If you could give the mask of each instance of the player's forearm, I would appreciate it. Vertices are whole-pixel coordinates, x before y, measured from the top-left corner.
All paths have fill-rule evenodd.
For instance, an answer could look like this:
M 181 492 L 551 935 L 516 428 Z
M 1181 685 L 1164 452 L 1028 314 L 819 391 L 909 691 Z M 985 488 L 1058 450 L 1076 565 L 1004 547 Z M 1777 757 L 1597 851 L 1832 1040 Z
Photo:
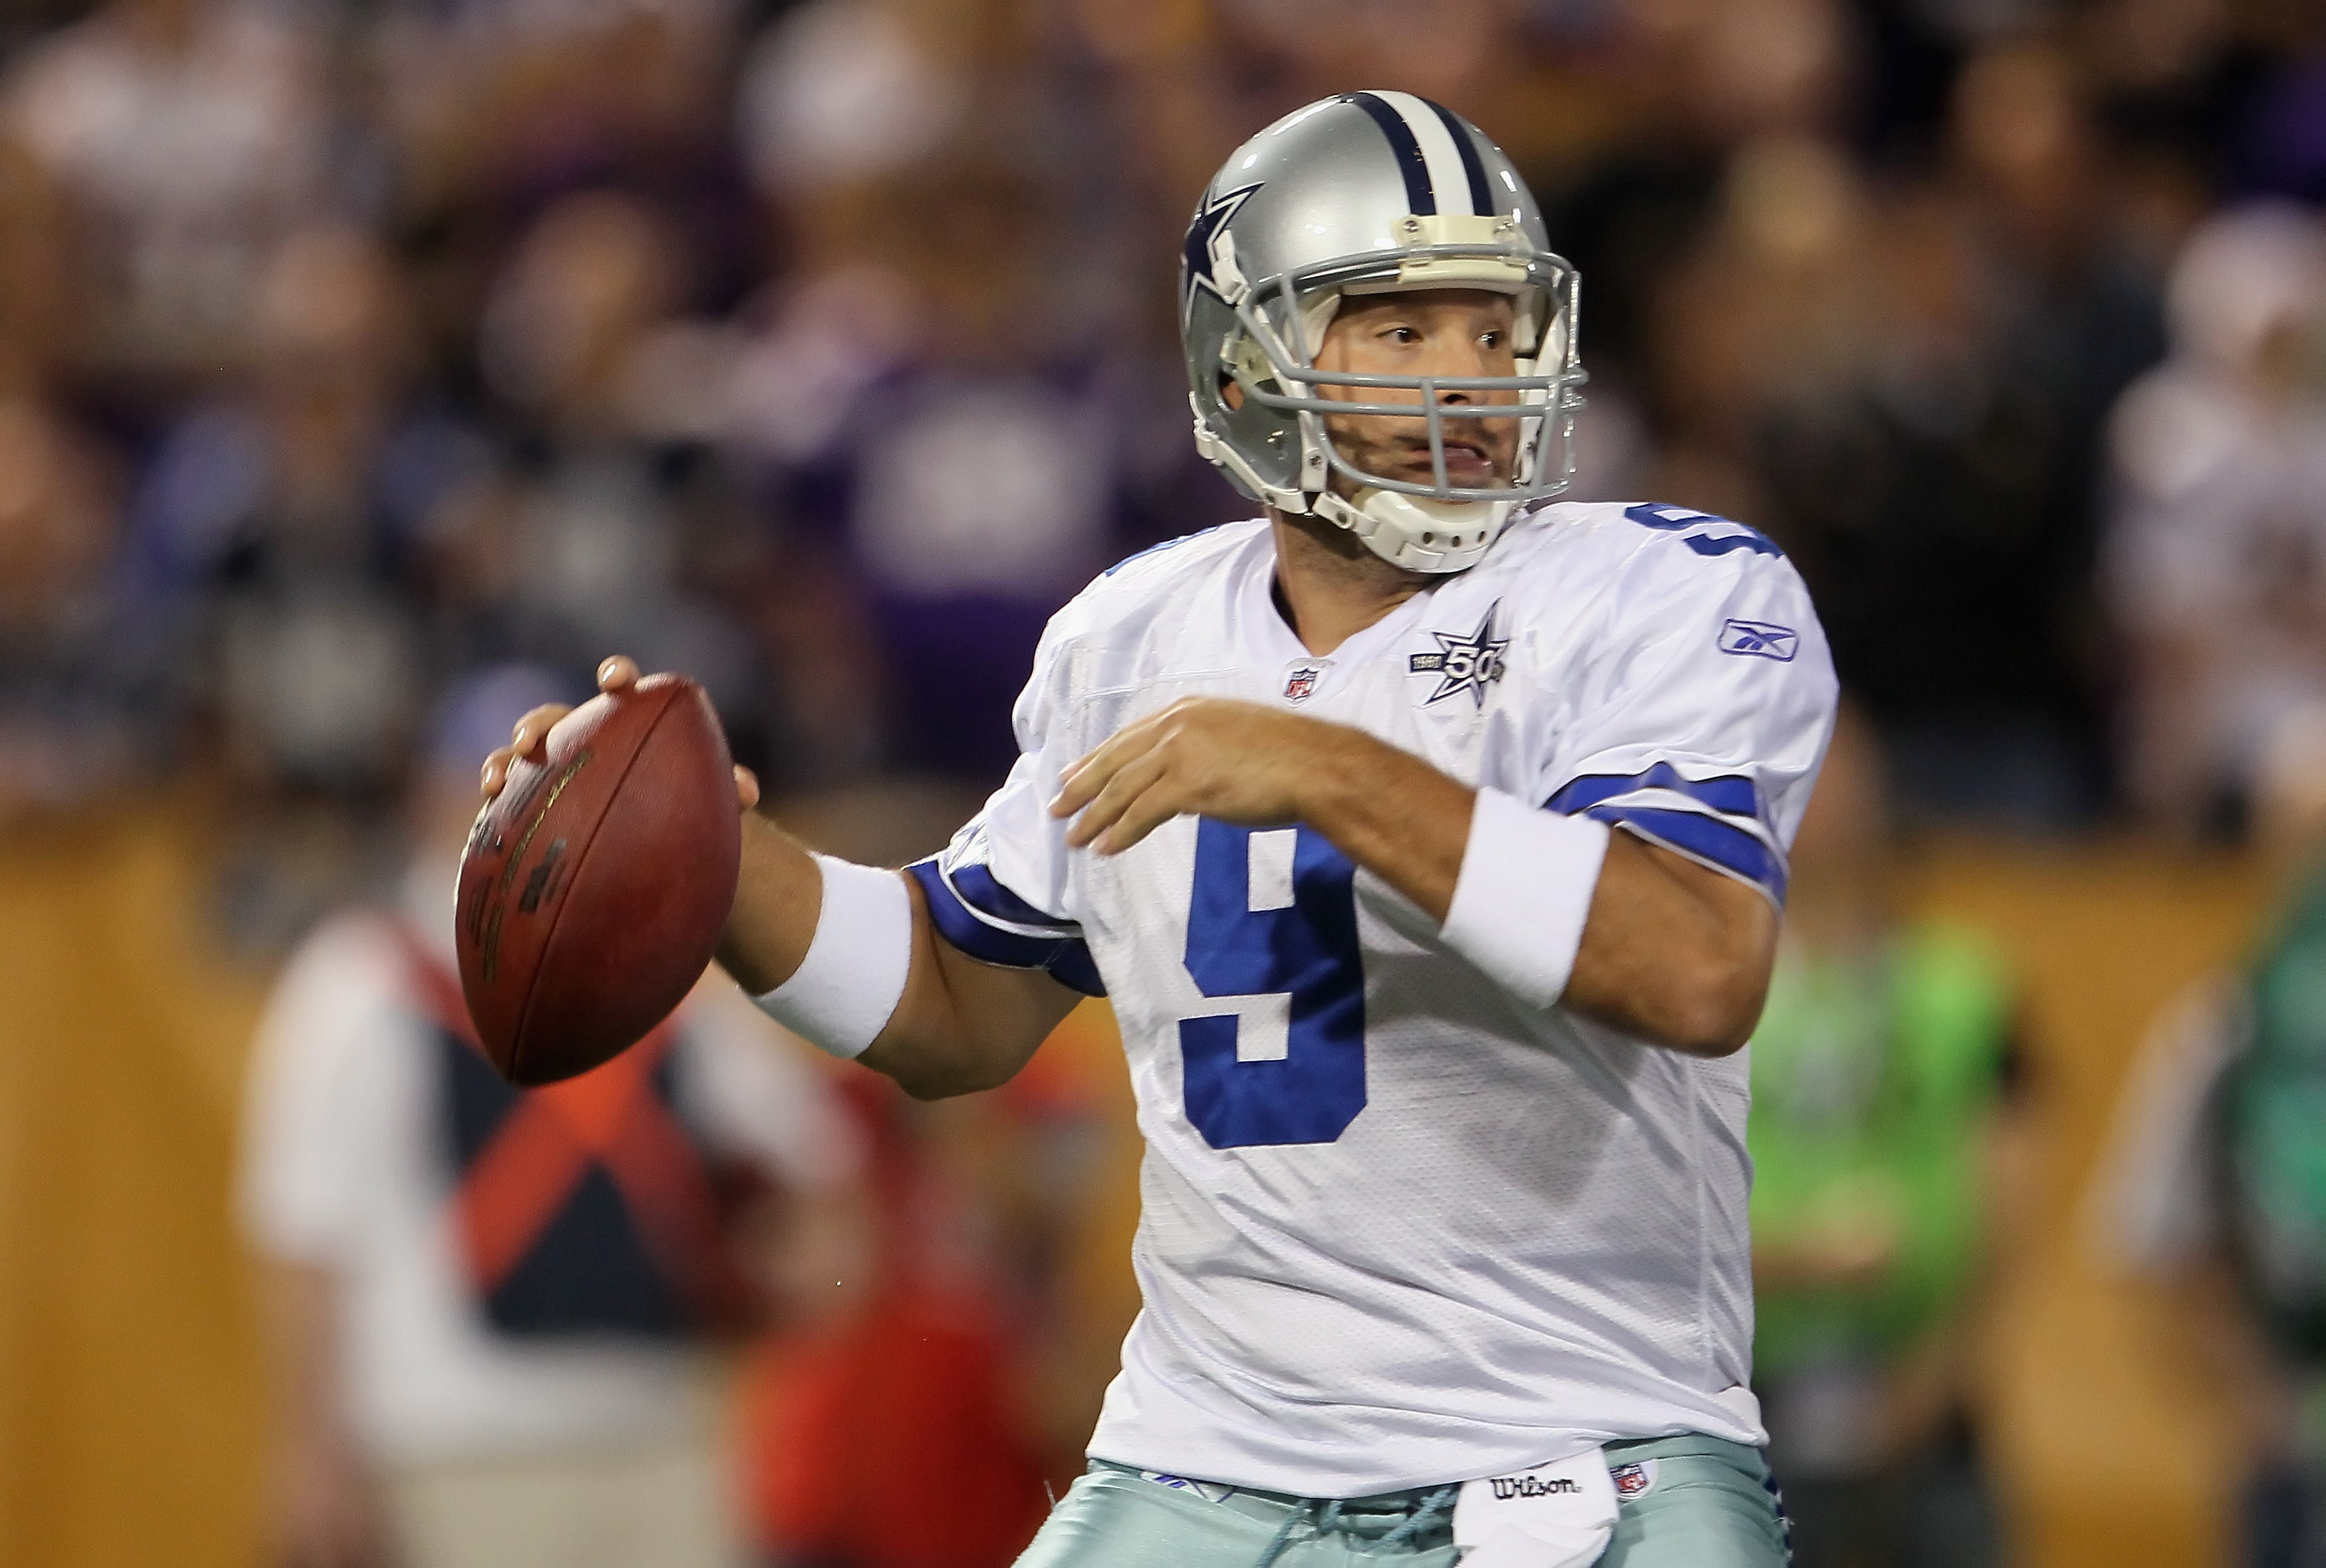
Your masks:
M 936 932 L 919 885 L 907 882 L 914 912 L 911 962 L 903 993 L 887 1025 L 858 1060 L 891 1078 L 917 1099 L 935 1099 L 997 1087 L 1015 1075 L 1080 997 L 1040 970 L 1014 970 L 982 963 L 955 949 Z
M 900 873 L 820 865 L 800 842 L 767 818 L 747 812 L 737 896 L 718 954 L 719 961 L 764 1008 L 822 1047 L 890 1076 L 918 1098 L 934 1099 L 993 1087 L 1014 1074 L 1078 997 L 1045 973 L 982 965 L 952 947 L 936 932 L 919 886 Z M 888 908 L 865 906 L 861 882 L 878 883 L 892 877 L 905 895 Z M 821 1000 L 768 994 L 796 991 L 797 976 Z M 897 969 L 873 960 L 892 942 Z M 884 992 L 878 979 L 884 968 L 889 977 Z
M 806 954 L 815 933 L 823 896 L 822 879 L 813 857 L 796 839 L 758 812 L 745 812 L 742 821 L 741 862 L 735 903 L 715 956 L 748 995 L 758 996 L 772 990 L 791 978 Z
M 1388 745 L 1359 730 L 1334 726 L 1330 741 L 1320 748 L 1302 786 L 1301 818 L 1357 865 L 1377 876 L 1441 923 L 1450 909 L 1467 841 L 1475 792 L 1419 757 Z
M 1645 1042 L 1697 1054 L 1723 1055 L 1742 1044 L 1758 1019 L 1773 957 L 1776 925 L 1773 910 L 1757 890 L 1619 831 L 1602 862 L 1561 1005 Z M 1304 801 L 1303 818 L 1357 864 L 1376 875 L 1443 924 L 1448 915 L 1468 849 L 1476 793 L 1420 759 L 1350 729 L 1320 752 Z
M 1759 1019 L 1773 963 L 1778 922 L 1773 905 L 1754 887 L 1620 830 L 1612 834 L 1562 1005 L 1642 1040 L 1693 1054 L 1723 1057 L 1743 1045 Z

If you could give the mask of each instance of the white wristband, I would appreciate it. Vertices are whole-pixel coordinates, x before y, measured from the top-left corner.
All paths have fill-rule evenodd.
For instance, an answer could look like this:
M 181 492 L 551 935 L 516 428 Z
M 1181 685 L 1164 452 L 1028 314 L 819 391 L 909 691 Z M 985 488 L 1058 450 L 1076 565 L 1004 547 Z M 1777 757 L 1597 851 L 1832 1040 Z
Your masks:
M 834 1056 L 851 1059 L 861 1055 L 885 1027 L 901 998 L 910 966 L 913 925 L 910 898 L 901 875 L 818 855 L 814 857 L 822 875 L 822 898 L 817 924 L 809 950 L 795 973 L 780 986 L 753 998 L 757 1006 L 785 1026 Z
M 1462 865 L 1441 936 L 1447 945 L 1523 1001 L 1546 1008 L 1558 1001 L 1570 978 L 1609 839 L 1609 828 L 1591 820 L 1535 809 L 1502 792 L 1481 787 L 1477 793 Z

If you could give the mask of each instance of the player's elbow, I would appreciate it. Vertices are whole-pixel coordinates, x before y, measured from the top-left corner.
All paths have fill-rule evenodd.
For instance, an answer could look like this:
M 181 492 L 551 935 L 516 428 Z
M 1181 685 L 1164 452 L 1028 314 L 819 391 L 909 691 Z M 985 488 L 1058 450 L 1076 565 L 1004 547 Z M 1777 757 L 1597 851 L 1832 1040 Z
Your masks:
M 1707 955 L 1673 980 L 1653 1021 L 1654 1043 L 1691 1054 L 1711 1058 L 1728 1057 L 1745 1044 L 1758 1023 L 1766 997 L 1770 967 L 1753 954 Z
M 955 1062 L 940 1065 L 889 1071 L 889 1074 L 909 1098 L 925 1102 L 941 1100 L 998 1088 L 1012 1075 L 1006 1072 L 980 1072 Z
M 944 1099 L 998 1088 L 1013 1078 L 1049 1031 L 1047 1025 L 1013 1030 L 974 1029 L 950 1013 L 938 1017 L 921 1016 L 901 1027 L 893 1023 L 859 1061 L 891 1079 L 911 1098 L 923 1101 Z
M 889 1078 L 912 1099 L 926 1102 L 954 1098 L 998 1087 L 1014 1074 L 1014 1068 L 1001 1064 L 991 1053 L 980 1051 L 971 1043 L 956 1038 L 936 1041 L 898 1037 L 887 1035 L 860 1060 Z
M 953 1076 L 907 1074 L 896 1076 L 895 1081 L 909 1098 L 926 1103 L 954 1098 L 976 1091 L 981 1086 Z

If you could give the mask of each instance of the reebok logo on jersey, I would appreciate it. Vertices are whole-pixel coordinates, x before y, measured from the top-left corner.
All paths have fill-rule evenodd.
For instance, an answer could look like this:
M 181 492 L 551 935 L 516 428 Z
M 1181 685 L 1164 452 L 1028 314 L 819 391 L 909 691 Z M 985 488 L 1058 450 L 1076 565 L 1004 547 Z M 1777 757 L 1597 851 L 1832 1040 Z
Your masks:
M 1515 1476 L 1489 1478 L 1487 1483 L 1497 1500 L 1552 1496 L 1567 1496 L 1580 1495 L 1583 1489 L 1577 1480 L 1570 1477 L 1544 1477 L 1533 1474 L 1523 1474 Z
M 1409 673 L 1439 674 L 1439 683 L 1424 703 L 1428 706 L 1467 691 L 1477 707 L 1483 709 L 1487 686 L 1501 680 L 1505 673 L 1504 654 L 1510 639 L 1493 637 L 1493 622 L 1500 605 L 1497 599 L 1474 632 L 1466 636 L 1443 632 L 1430 633 L 1440 647 L 1435 652 L 1412 654 L 1409 658 Z
M 1726 621 L 1719 635 L 1719 651 L 1729 654 L 1756 656 L 1781 662 L 1791 662 L 1799 649 L 1799 633 L 1791 628 L 1775 624 L 1732 618 Z

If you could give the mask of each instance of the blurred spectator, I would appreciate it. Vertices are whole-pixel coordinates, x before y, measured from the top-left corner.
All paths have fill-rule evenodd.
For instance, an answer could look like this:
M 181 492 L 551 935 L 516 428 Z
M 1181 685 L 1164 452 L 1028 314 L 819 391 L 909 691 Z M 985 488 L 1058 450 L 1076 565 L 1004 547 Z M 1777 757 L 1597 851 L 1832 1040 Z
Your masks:
M 1713 222 L 1689 254 L 1669 264 L 1653 297 L 1644 365 L 1659 391 L 1660 450 L 1641 483 L 1644 490 L 1725 515 L 1766 519 L 1772 509 L 1756 462 L 1764 431 L 1791 410 L 1832 394 L 1865 373 L 1868 348 L 1882 329 L 1867 255 L 1875 232 L 1870 199 L 1855 170 L 1831 143 L 1806 135 L 1771 133 L 1740 146 L 1727 164 Z M 1803 563 L 1815 584 L 1813 562 Z
M 2251 35 L 2254 15 L 2216 0 L 2108 0 L 2091 12 L 2082 52 L 2094 75 L 2102 124 L 2118 158 L 2124 210 L 2134 227 L 2146 229 L 2158 254 L 2168 254 L 2210 204 L 2229 165 L 2234 144 L 2259 79 L 2268 68 L 2267 53 Z
M 1687 390 L 1649 366 L 1654 300 L 1669 273 L 1686 261 L 1718 212 L 1730 151 L 1759 136 L 1812 137 L 1833 128 L 1847 72 L 1839 12 L 1830 0 L 1745 0 L 1726 4 L 1693 2 L 1624 8 L 1637 60 L 1631 77 L 1639 96 L 1624 128 L 1578 176 L 1561 178 L 1554 169 L 1531 181 L 1545 199 L 1553 245 L 1579 268 L 1591 292 L 1583 314 L 1582 348 L 1596 399 L 1611 394 L 1648 404 L 1651 419 L 1661 423 L 1661 394 Z
M 225 913 L 233 939 L 250 951 L 273 954 L 381 867 L 349 813 L 379 808 L 401 782 L 431 674 L 417 552 L 430 521 L 451 495 L 477 481 L 483 453 L 474 435 L 420 405 L 407 346 L 408 299 L 400 272 L 381 247 L 356 230 L 330 225 L 293 230 L 265 260 L 250 302 L 249 350 L 243 362 L 167 423 L 135 489 L 122 589 L 140 643 L 209 703 L 237 796 L 238 845 L 228 872 Z
M 2256 7 L 2261 18 L 2275 23 L 2276 58 L 2259 69 L 2249 101 L 2244 108 L 2228 188 L 2243 195 L 2278 194 L 2316 201 L 2326 199 L 2326 25 L 2313 6 Z
M 679 238 L 651 207 L 614 190 L 591 190 L 561 199 L 526 234 L 487 300 L 479 350 L 487 385 L 500 398 L 499 482 L 494 496 L 459 515 L 438 537 L 472 656 L 521 654 L 583 673 L 613 648 L 633 653 L 649 668 L 683 669 L 706 686 L 749 765 L 765 757 L 758 677 L 747 636 L 717 600 L 723 550 L 748 524 L 721 468 L 694 438 L 705 417 L 690 411 L 710 390 L 656 371 L 675 331 L 686 279 Z
M 944 52 L 931 8 L 875 0 L 818 0 L 795 9 L 767 30 L 752 45 L 739 93 L 740 131 L 754 176 L 770 194 L 797 198 L 889 177 L 931 158 L 961 129 L 970 91 L 958 56 Z M 811 255 L 811 265 L 831 260 Z
M 2127 391 L 2113 419 L 2114 516 L 2107 588 L 2131 659 L 2126 704 L 2127 793 L 2150 821 L 2183 833 L 2238 824 L 2256 761 L 2284 718 L 2326 697 L 2326 224 L 2292 205 L 2261 205 L 2218 217 L 2191 239 L 2172 276 L 2172 357 Z
M 512 236 L 561 198 L 589 187 L 617 187 L 650 202 L 680 236 L 705 302 L 721 308 L 743 290 L 763 255 L 726 109 L 740 8 L 725 0 L 617 0 L 579 5 L 519 0 L 464 0 L 456 5 L 404 4 L 384 8 L 368 54 L 377 72 L 377 115 L 395 161 L 396 216 L 429 261 L 454 329 L 467 325 Z
M 52 173 L 20 141 L 0 130 L 0 388 L 12 394 L 55 390 L 60 360 L 69 347 L 84 302 L 74 274 L 71 213 Z
M 870 1133 L 879 1216 L 840 1305 L 802 1332 L 776 1336 L 758 1356 L 746 1390 L 744 1446 L 758 1538 L 771 1568 L 1007 1568 L 1040 1525 L 1052 1498 L 1083 1470 L 1082 1452 L 1135 1303 L 1125 1290 L 1096 1300 L 1075 1276 L 1084 1258 L 1103 1257 L 1116 1274 L 1121 1237 L 1098 1234 L 1127 1183 L 1101 1167 L 1111 1148 L 1100 1091 L 1121 1049 L 1112 1029 L 1084 1013 L 1070 1017 L 1021 1074 L 998 1091 L 918 1106 L 885 1081 L 857 1073 L 842 1081 L 847 1098 Z M 894 1502 L 900 1460 L 913 1476 L 910 1507 Z
M 410 814 L 414 855 L 395 903 L 341 914 L 308 939 L 281 980 L 263 1027 L 250 1082 L 242 1189 L 245 1226 L 265 1262 L 269 1328 L 278 1374 L 272 1526 L 276 1561 L 310 1568 L 734 1564 L 736 1557 L 700 1350 L 709 1333 L 742 1326 L 753 1299 L 745 1273 L 784 1278 L 786 1236 L 825 1232 L 813 1216 L 847 1194 L 854 1146 L 814 1074 L 795 1064 L 760 1016 L 713 980 L 662 1028 L 616 1062 L 559 1086 L 521 1092 L 498 1079 L 469 1037 L 450 930 L 454 871 L 474 808 L 476 767 L 523 711 L 565 691 L 546 674 L 515 667 L 472 678 L 448 697 Z
M 2018 1094 L 2012 983 L 1997 955 L 1970 932 L 1899 919 L 1886 886 L 1889 810 L 1874 736 L 1861 717 L 1844 716 L 1792 853 L 1785 932 L 1766 1010 L 1752 1041 L 1754 1269 L 1757 1325 L 1754 1377 L 1801 1568 L 1979 1568 L 2000 1561 L 2000 1527 L 1979 1463 L 1968 1376 L 1977 1282 L 1991 1226 L 2001 1138 Z
M 116 507 L 106 467 L 88 441 L 40 401 L 0 395 L 0 830 L 34 812 L 55 810 L 145 775 L 164 753 L 181 690 L 163 654 L 127 616 L 116 585 Z
M 1298 104 L 1366 83 L 1395 79 L 1402 89 L 1456 107 L 1475 98 L 1493 70 L 1516 51 L 1508 47 L 1519 7 L 1512 0 L 1484 0 L 1443 11 L 1428 28 L 1414 28 L 1411 13 L 1397 0 L 1228 0 L 1219 8 L 1286 79 L 1279 90 L 1287 103 Z
M 1981 53 L 1962 72 L 1952 106 L 1953 188 L 1900 199 L 1856 255 L 1881 292 L 1875 331 L 1846 374 L 1805 381 L 1762 425 L 1762 469 L 1773 511 L 1767 524 L 1795 554 L 1818 597 L 1840 668 L 1881 727 L 1911 812 L 2054 830 L 2089 821 L 2105 803 L 2101 647 L 2091 587 L 2104 421 L 2117 394 L 2162 352 L 2157 292 L 2111 209 L 2074 67 L 2049 47 L 2012 44 Z
M 326 199 L 326 107 L 316 42 L 284 12 L 240 0 L 118 0 L 27 52 L 0 88 L 0 122 L 33 153 L 71 199 L 78 222 L 76 269 L 91 296 L 80 357 L 89 368 L 137 399 L 179 394 L 242 359 L 256 277 L 276 242 Z
M 884 663 L 885 757 L 902 768 L 998 783 L 1013 755 L 1008 715 L 1047 617 L 1111 558 L 1126 486 L 1124 441 L 1088 320 L 1077 320 L 1044 191 L 1003 164 L 933 167 L 893 187 L 891 211 L 897 270 L 860 265 L 813 284 L 754 357 L 741 393 L 767 400 L 738 408 L 737 425 L 771 470 L 769 484 L 805 529 L 840 548 L 863 577 L 870 643 Z
M 412 405 L 403 283 L 388 256 L 361 234 L 335 227 L 302 230 L 284 243 L 264 273 L 256 293 L 252 359 L 246 374 L 192 408 L 164 434 L 134 504 L 136 565 L 151 613 L 181 620 L 189 654 L 215 647 L 220 700 L 246 780 L 360 793 L 394 786 L 424 679 L 414 561 L 423 530 L 451 492 L 476 479 L 482 455 L 474 438 Z
M 2314 704 L 2284 719 L 2255 760 L 2251 779 L 2254 839 L 2282 889 L 2277 917 L 2254 952 L 2229 970 L 2203 978 L 2159 1012 L 2137 1051 L 2089 1196 L 2092 1241 L 2113 1273 L 2137 1272 L 2167 1287 L 2175 1308 L 2170 1350 L 2233 1397 L 2245 1424 L 2237 1558 L 2239 1568 L 2306 1568 L 2326 1554 L 2326 1189 L 2319 1176 L 2326 1168 L 2326 997 L 2317 982 L 2326 953 L 2326 705 Z

